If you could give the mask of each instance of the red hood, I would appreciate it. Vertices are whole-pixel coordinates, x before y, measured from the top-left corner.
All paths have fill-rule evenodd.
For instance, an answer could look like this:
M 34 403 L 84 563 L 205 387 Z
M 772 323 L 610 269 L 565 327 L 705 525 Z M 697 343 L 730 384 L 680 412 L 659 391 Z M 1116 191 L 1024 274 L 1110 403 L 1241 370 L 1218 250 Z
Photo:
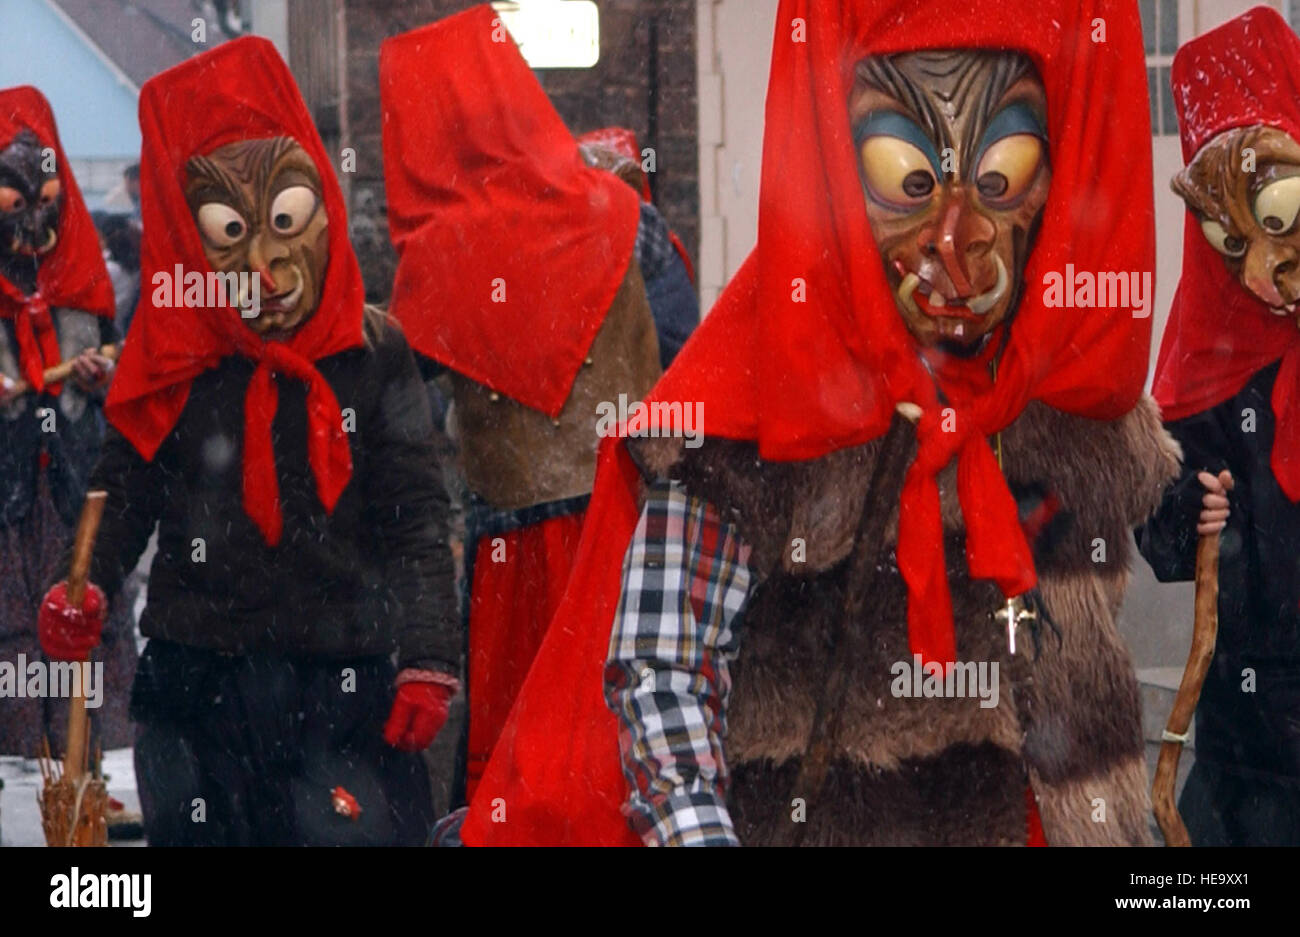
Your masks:
M 59 348 L 47 318 L 51 308 L 73 308 L 111 319 L 114 313 L 114 297 L 95 229 L 61 144 L 51 109 L 42 94 L 33 87 L 23 86 L 0 91 L 0 149 L 7 147 L 22 130 L 32 130 L 43 146 L 53 147 L 62 196 L 57 245 L 43 260 L 38 272 L 36 293 L 29 297 L 0 276 L 0 317 L 17 318 L 28 313 L 28 326 L 20 325 L 20 365 L 28 381 L 39 389 L 43 386 L 43 370 L 60 362 Z
M 1284 365 L 1274 386 L 1273 403 L 1277 423 L 1272 466 L 1280 484 L 1292 500 L 1300 500 L 1300 421 L 1294 401 L 1300 388 L 1300 332 L 1292 319 L 1273 316 L 1266 305 L 1246 290 L 1202 234 L 1197 217 L 1189 210 L 1185 219 L 1183 269 L 1157 361 L 1153 390 L 1166 419 L 1180 419 L 1213 407 L 1237 393 L 1256 372 L 1283 357 Z M 1185 160 L 1190 161 L 1206 142 L 1226 130 L 1256 125 L 1275 126 L 1300 141 L 1300 40 L 1272 8 L 1258 7 L 1183 46 L 1174 59 L 1172 76 Z
M 245 402 L 245 506 L 269 543 L 279 542 L 280 516 L 268 427 L 277 405 L 270 372 L 277 370 L 309 382 L 310 451 L 321 502 L 331 511 L 351 473 L 350 451 L 333 394 L 310 362 L 362 344 L 364 291 L 359 267 L 349 240 L 343 197 L 326 152 L 290 72 L 269 40 L 248 36 L 224 44 L 156 76 L 142 87 L 139 108 L 142 135 L 141 196 L 143 223 L 141 299 L 106 406 L 108 419 L 150 460 L 181 414 L 194 378 L 229 355 L 242 355 L 260 363 Z M 236 309 L 155 306 L 156 276 L 172 277 L 177 265 L 186 272 L 211 272 L 182 187 L 187 160 L 238 140 L 279 137 L 292 136 L 312 158 L 320 175 L 329 223 L 329 262 L 317 310 L 288 342 L 265 341 L 246 327 Z
M 961 457 L 960 494 L 968 529 L 968 563 L 973 577 L 994 579 L 1008 596 L 1032 589 L 1036 576 L 1014 505 L 986 439 L 1013 421 L 1032 398 L 1083 416 L 1109 420 L 1129 411 L 1141 395 L 1149 353 L 1151 319 L 1134 317 L 1130 309 L 1052 309 L 1043 303 L 1044 276 L 1065 271 L 1154 272 L 1154 236 L 1146 78 L 1139 20 L 1131 4 L 1101 0 L 1078 4 L 979 0 L 956 17 L 938 0 L 844 4 L 834 0 L 784 0 L 780 7 L 767 104 L 757 247 L 652 395 L 661 399 L 706 402 L 709 435 L 756 440 L 765 459 L 809 459 L 880 436 L 901 400 L 923 405 L 920 451 L 905 488 L 899 560 L 908 584 L 914 650 L 928 658 L 951 659 L 955 650 L 942 556 L 936 475 L 955 455 Z M 936 387 L 896 307 L 868 221 L 847 113 L 855 65 L 863 56 L 924 48 L 1016 48 L 1032 58 L 1045 82 L 1053 179 L 1038 239 L 1025 270 L 1026 286 L 994 386 L 983 362 L 946 362 Z M 958 407 L 957 432 L 943 432 L 938 391 Z M 1093 20 L 1105 21 L 1106 43 L 1092 42 Z M 1089 101 L 1109 101 L 1106 120 L 1097 120 Z M 806 302 L 795 302 L 793 285 L 801 279 Z M 805 42 L 794 33 L 805 23 Z
M 484 5 L 384 42 L 379 55 L 389 227 L 400 258 L 390 307 L 414 347 L 423 354 L 536 410 L 558 415 L 628 268 L 640 216 L 635 192 L 611 174 L 585 166 L 576 143 L 490 6 Z

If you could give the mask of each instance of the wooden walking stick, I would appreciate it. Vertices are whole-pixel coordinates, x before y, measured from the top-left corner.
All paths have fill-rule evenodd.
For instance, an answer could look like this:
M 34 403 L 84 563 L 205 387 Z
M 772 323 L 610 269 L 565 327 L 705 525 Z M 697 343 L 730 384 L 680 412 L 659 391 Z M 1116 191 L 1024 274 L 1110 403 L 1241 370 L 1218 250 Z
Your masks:
M 832 762 L 850 679 L 849 666 L 862 655 L 856 644 L 862 639 L 855 625 L 861 618 L 881 579 L 890 575 L 888 557 L 892 545 L 884 537 L 910 456 L 914 414 L 902 404 L 885 435 L 867 489 L 857 531 L 849 581 L 841 615 L 832 622 L 826 669 L 799 769 L 786 803 L 800 796 L 808 813 L 820 798 Z M 808 824 L 800 823 L 784 827 L 772 845 L 802 845 Z
M 1220 534 L 1216 532 L 1200 536 L 1197 550 L 1195 580 L 1195 612 L 1193 636 L 1187 664 L 1164 732 L 1152 789 L 1153 811 L 1167 846 L 1191 846 L 1190 837 L 1176 806 L 1175 789 L 1178 762 L 1197 703 L 1215 651 L 1218 625 L 1218 569 Z
M 89 725 L 84 694 L 85 677 L 89 668 L 87 662 L 77 662 L 78 673 L 72 682 L 73 694 L 70 700 L 66 749 L 61 771 L 51 757 L 47 740 L 42 770 L 46 778 L 41 798 L 42 821 L 47 845 L 97 846 L 107 844 L 106 815 L 109 798 L 102 778 L 88 771 Z M 66 598 L 70 607 L 79 608 L 85 597 L 94 545 L 107 497 L 105 491 L 92 491 L 87 494 L 77 528 L 71 565 L 67 579 Z

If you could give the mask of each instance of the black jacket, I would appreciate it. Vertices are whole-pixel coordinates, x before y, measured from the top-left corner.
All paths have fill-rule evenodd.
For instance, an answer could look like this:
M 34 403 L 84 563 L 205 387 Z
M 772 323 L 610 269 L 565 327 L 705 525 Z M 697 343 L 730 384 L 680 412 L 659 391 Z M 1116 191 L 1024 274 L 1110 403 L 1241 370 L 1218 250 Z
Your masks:
M 436 471 L 428 400 L 405 339 L 393 323 L 368 313 L 366 346 L 318 360 L 315 365 L 332 387 L 345 416 L 356 414 L 350 440 L 354 472 L 332 515 L 324 513 L 307 459 L 306 387 L 292 378 L 276 377 L 280 400 L 272 429 L 285 531 L 279 546 L 270 549 L 244 510 L 242 499 L 242 444 L 245 391 L 255 365 L 235 355 L 194 380 L 184 411 L 152 461 L 147 463 L 121 434 L 111 428 L 89 486 L 110 492 L 92 566 L 92 579 L 111 595 L 137 561 L 157 522 L 159 539 L 140 627 L 145 636 L 237 654 L 260 651 L 312 657 L 343 658 L 399 652 L 399 662 L 457 672 L 462 643 L 455 606 L 452 561 L 447 539 L 447 499 Z
M 1161 581 L 1193 580 L 1197 541 L 1196 524 L 1204 491 L 1196 477 L 1199 471 L 1231 470 L 1235 481 L 1228 524 L 1221 536 L 1219 571 L 1219 632 L 1215 656 L 1197 711 L 1197 759 L 1258 773 L 1300 778 L 1300 505 L 1291 502 L 1279 487 L 1270 466 L 1275 424 L 1270 398 L 1279 366 L 1275 364 L 1258 372 L 1238 394 L 1215 407 L 1166 425 L 1185 450 L 1182 475 L 1167 493 L 1158 514 L 1139 532 L 1139 547 Z

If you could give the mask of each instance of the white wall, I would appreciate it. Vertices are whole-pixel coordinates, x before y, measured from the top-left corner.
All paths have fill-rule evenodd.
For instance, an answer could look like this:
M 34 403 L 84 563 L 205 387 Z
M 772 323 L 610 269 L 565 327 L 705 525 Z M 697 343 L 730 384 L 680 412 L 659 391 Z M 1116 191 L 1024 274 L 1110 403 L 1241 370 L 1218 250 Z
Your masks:
M 699 273 L 702 310 L 710 308 L 718 293 L 743 262 L 755 242 L 765 99 L 778 0 L 697 0 L 697 35 L 699 63 L 701 234 Z

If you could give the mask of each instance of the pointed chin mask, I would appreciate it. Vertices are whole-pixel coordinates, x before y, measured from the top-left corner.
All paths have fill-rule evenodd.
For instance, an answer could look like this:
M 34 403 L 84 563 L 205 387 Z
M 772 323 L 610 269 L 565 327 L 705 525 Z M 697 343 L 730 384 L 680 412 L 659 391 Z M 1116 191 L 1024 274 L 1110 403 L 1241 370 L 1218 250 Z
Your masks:
M 1300 320 L 1300 230 L 1300 143 L 1281 130 L 1263 125 L 1225 131 L 1206 143 L 1183 171 L 1173 178 L 1172 187 L 1198 219 L 1202 233 L 1245 289 L 1267 305 L 1274 315 Z
M 849 115 L 860 168 L 867 214 L 903 321 L 918 343 L 968 355 L 980 352 L 999 325 L 1012 317 L 1023 290 L 1023 273 L 1046 202 L 1051 176 L 1046 135 L 1046 95 L 1031 60 L 1020 53 L 968 50 L 919 52 L 866 58 L 858 64 Z
M 319 303 L 329 258 L 328 218 L 324 205 L 319 171 L 306 151 L 290 137 L 233 142 L 189 161 L 186 168 L 185 194 L 210 264 L 219 273 L 247 273 L 258 279 L 260 294 L 254 304 L 249 296 L 240 296 L 240 307 L 254 306 L 257 314 L 244 320 L 251 329 L 267 339 L 286 340 L 314 313 Z
M 35 287 L 36 274 L 42 261 L 57 245 L 60 213 L 62 202 L 60 183 L 56 171 L 46 171 L 40 140 L 30 131 L 24 130 L 0 151 L 0 274 L 29 294 Z

